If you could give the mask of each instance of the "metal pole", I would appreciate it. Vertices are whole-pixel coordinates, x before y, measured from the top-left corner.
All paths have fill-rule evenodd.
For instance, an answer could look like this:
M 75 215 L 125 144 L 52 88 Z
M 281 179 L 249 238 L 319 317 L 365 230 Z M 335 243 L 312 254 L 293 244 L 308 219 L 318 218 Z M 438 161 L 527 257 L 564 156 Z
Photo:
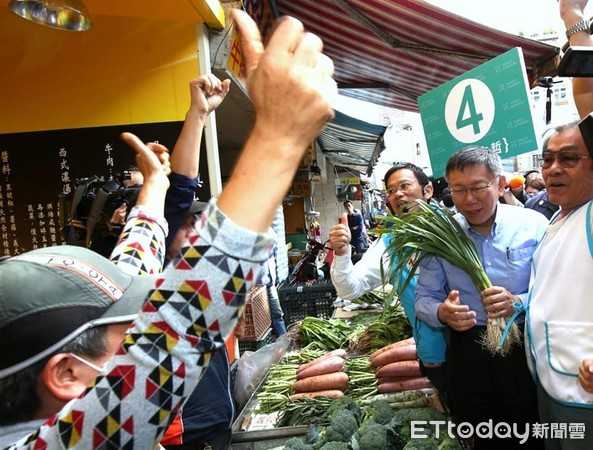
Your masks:
M 221 174 L 219 153 L 215 115 L 215 111 L 212 111 L 206 119 L 203 135 L 205 140 L 210 190 L 211 196 L 219 196 L 222 190 L 222 183 Z M 196 27 L 196 34 L 198 53 L 199 70 L 201 74 L 206 74 L 211 72 L 210 50 L 208 28 L 205 24 L 198 24 Z

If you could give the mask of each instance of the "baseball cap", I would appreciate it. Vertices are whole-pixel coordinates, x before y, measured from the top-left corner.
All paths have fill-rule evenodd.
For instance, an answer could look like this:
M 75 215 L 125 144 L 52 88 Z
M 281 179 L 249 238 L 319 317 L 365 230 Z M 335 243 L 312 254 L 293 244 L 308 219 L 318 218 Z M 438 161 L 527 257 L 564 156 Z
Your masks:
M 205 209 L 208 204 L 209 203 L 199 201 L 197 200 L 193 200 L 192 204 L 189 209 L 188 214 L 196 214 L 201 213 L 201 211 Z
M 31 251 L 0 261 L 0 340 L 2 347 L 0 358 L 0 378 L 4 378 L 48 357 L 86 330 L 94 326 L 127 322 L 134 320 L 155 283 L 156 278 L 151 275 L 128 275 L 106 258 L 86 248 L 74 246 L 56 246 Z

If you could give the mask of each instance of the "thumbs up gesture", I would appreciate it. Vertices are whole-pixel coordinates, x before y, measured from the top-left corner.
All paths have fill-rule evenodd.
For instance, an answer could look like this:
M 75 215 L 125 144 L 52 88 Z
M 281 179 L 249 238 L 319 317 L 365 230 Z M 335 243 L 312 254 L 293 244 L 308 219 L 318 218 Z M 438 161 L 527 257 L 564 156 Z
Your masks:
M 340 223 L 336 225 L 330 230 L 329 235 L 329 242 L 334 252 L 334 254 L 340 256 L 347 255 L 350 251 L 351 232 L 348 226 L 347 213 L 343 213 L 340 219 Z

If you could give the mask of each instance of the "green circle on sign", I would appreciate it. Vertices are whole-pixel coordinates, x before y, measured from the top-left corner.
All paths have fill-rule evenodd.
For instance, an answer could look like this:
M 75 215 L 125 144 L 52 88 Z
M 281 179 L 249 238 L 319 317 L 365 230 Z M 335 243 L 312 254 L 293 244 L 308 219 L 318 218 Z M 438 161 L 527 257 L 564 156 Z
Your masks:
M 489 131 L 494 121 L 495 111 L 495 104 L 493 95 L 487 85 L 483 82 L 477 79 L 464 79 L 454 86 L 451 90 L 447 98 L 445 105 L 445 121 L 448 129 L 452 136 L 460 142 L 468 144 L 477 142 L 485 136 Z

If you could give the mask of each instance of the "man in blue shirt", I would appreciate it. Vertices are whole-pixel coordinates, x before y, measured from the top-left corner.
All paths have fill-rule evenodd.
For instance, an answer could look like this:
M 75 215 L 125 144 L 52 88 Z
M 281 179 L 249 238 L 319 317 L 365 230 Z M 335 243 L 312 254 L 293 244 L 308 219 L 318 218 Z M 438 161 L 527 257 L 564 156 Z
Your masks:
M 330 229 L 329 241 L 335 255 L 331 267 L 331 280 L 341 298 L 351 300 L 385 284 L 384 274 L 388 273 L 390 265 L 394 263 L 394 255 L 388 255 L 386 251 L 393 236 L 386 234 L 376 240 L 358 262 L 354 265 L 351 256 L 351 235 L 345 220 Z M 445 340 L 441 326 L 433 327 L 417 319 L 414 310 L 414 294 L 416 282 L 415 276 L 399 296 L 412 329 L 422 370 L 435 386 L 441 395 L 446 395 L 445 371 Z M 384 176 L 384 182 L 387 195 L 388 206 L 393 214 L 405 214 L 414 202 L 421 199 L 432 204 L 433 186 L 426 174 L 418 167 L 410 163 L 398 163 L 389 169 Z M 396 287 L 400 281 L 406 278 L 408 271 L 407 269 L 389 282 Z
M 452 414 L 458 423 L 467 422 L 473 425 L 491 420 L 495 423 L 520 424 L 524 431 L 525 424 L 538 422 L 535 387 L 527 368 L 523 343 L 514 344 L 507 356 L 494 356 L 482 346 L 481 342 L 488 320 L 501 317 L 509 318 L 514 312 L 513 302 L 525 303 L 528 290 L 532 255 L 546 228 L 547 222 L 544 216 L 531 210 L 499 203 L 499 197 L 503 194 L 506 183 L 500 158 L 493 150 L 482 147 L 469 147 L 458 152 L 449 159 L 445 173 L 456 208 L 459 212 L 455 217 L 476 246 L 481 262 L 493 286 L 479 293 L 467 273 L 439 257 L 427 258 L 421 263 L 416 290 L 415 310 L 417 317 L 435 327 L 444 327 L 450 338 L 447 352 L 449 400 Z M 538 448 L 544 444 L 531 438 L 523 446 L 516 440 L 481 439 L 474 436 L 475 449 L 494 448 Z M 522 329 L 523 316 L 518 320 Z

